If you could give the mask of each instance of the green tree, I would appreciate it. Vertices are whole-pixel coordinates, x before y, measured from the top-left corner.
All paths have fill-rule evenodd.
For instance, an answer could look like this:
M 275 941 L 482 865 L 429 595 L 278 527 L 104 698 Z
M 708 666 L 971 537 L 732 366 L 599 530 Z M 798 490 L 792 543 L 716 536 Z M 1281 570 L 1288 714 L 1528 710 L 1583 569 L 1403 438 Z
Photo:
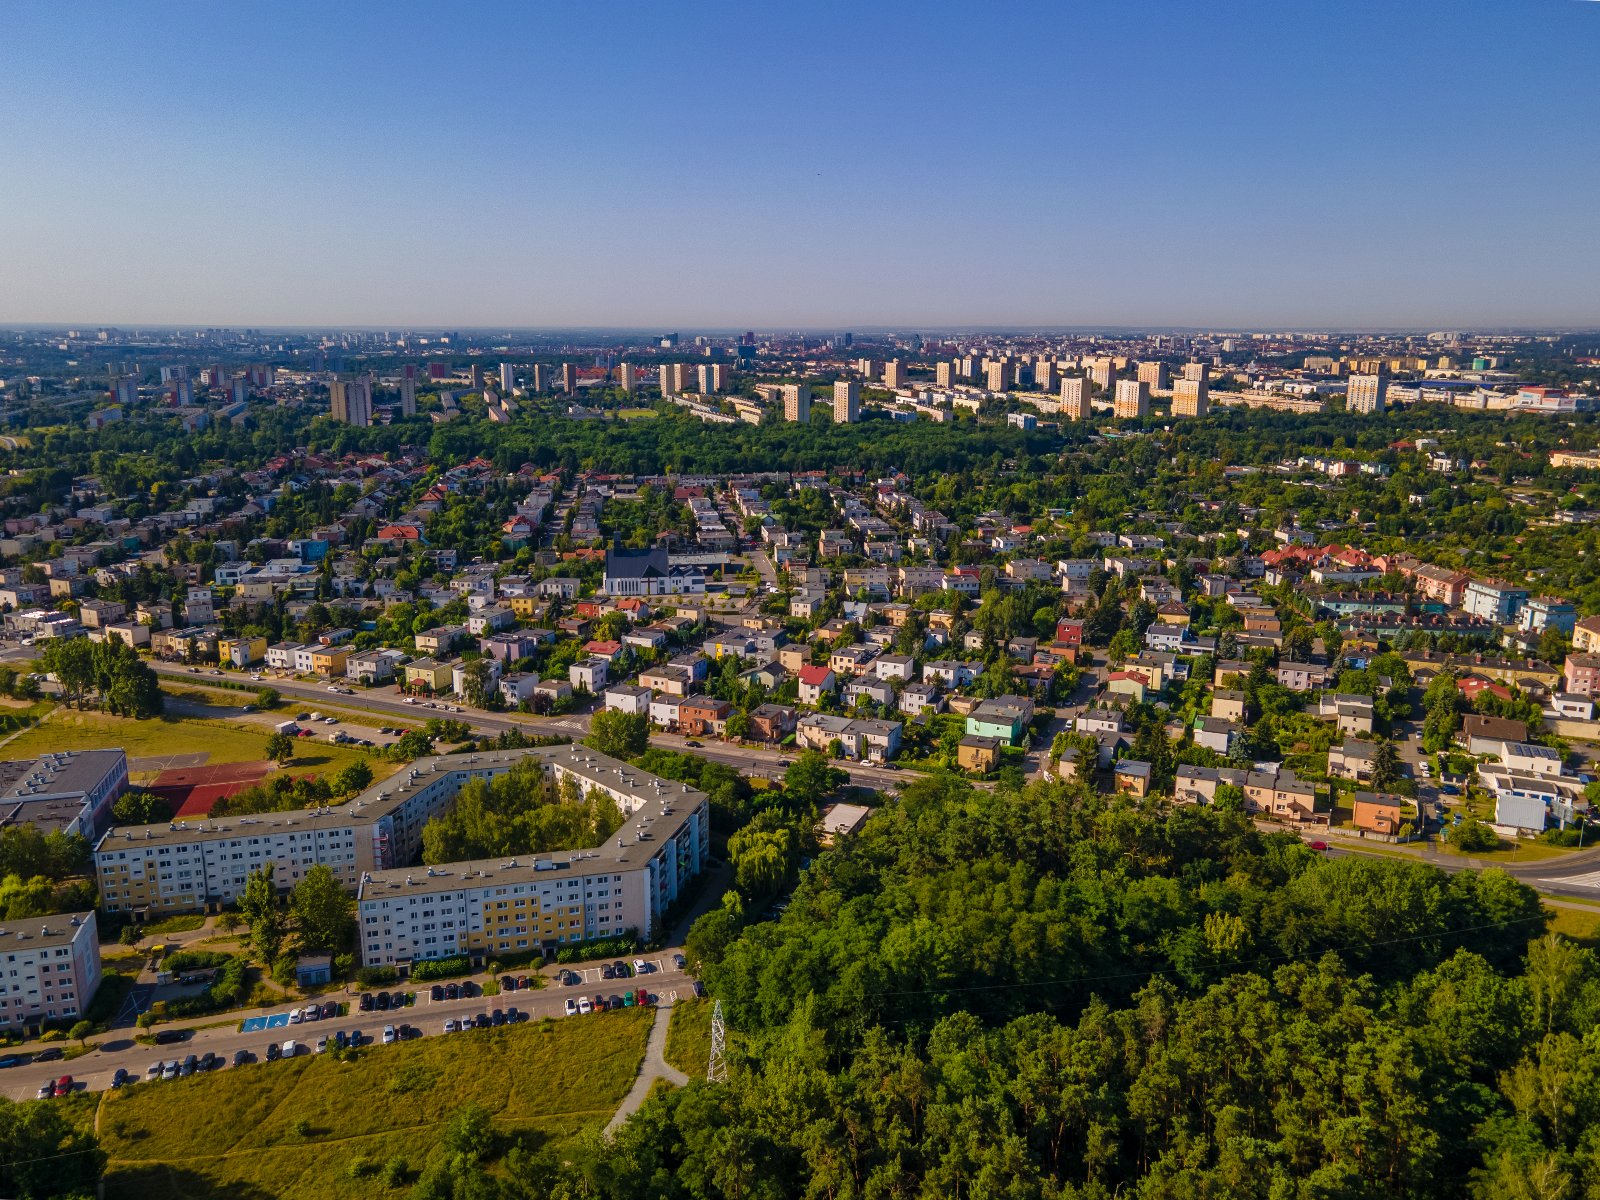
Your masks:
M 53 1197 L 93 1197 L 108 1159 L 94 1135 L 54 1105 L 0 1100 L 0 1194 L 37 1200 Z
M 338 794 L 344 796 L 352 796 L 362 791 L 373 783 L 374 774 L 368 761 L 363 758 L 350 763 L 338 772 L 332 783 L 333 790 Z
M 645 752 L 649 747 L 649 721 L 647 715 L 625 713 L 618 710 L 602 709 L 591 717 L 590 732 L 584 743 L 605 754 L 620 759 L 631 759 Z
M 280 766 L 284 766 L 295 758 L 297 738 L 289 734 L 281 732 L 275 732 L 268 737 L 265 747 L 265 754 Z
M 833 766 L 820 751 L 809 749 L 804 751 L 786 768 L 783 781 L 785 790 L 795 808 L 802 810 L 819 808 L 824 800 L 850 779 L 846 772 Z
M 146 791 L 136 789 L 126 792 L 112 804 L 112 821 L 118 825 L 158 824 L 172 820 L 174 811 L 170 803 L 163 798 Z
M 271 710 L 277 708 L 281 702 L 281 695 L 276 688 L 264 687 L 255 692 L 255 701 L 258 707 L 265 710 Z
M 251 947 L 259 961 L 269 965 L 278 959 L 287 931 L 286 920 L 273 879 L 275 865 L 268 861 L 263 867 L 250 873 L 239 901 L 240 914 L 249 926 Z
M 302 952 L 311 953 L 340 951 L 351 942 L 354 931 L 354 902 L 339 883 L 330 867 L 319 864 L 310 868 L 291 893 L 289 908 L 294 921 L 297 943 Z
M 1374 789 L 1381 791 L 1390 790 L 1400 778 L 1401 766 L 1399 755 L 1394 743 L 1386 738 L 1379 738 L 1374 751 L 1372 778 Z

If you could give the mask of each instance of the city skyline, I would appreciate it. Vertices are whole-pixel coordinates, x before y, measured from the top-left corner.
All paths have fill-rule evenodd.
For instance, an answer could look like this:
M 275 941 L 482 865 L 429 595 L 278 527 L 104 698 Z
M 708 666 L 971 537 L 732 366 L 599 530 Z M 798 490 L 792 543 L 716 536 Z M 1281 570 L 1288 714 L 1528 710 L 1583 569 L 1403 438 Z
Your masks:
M 1583 328 L 1600 324 L 1595 277 L 1600 168 L 1583 155 L 1600 10 L 1562 0 L 1507 4 L 1470 0 L 1449 11 L 1363 2 L 1310 12 L 1252 2 L 1224 14 L 1168 4 L 1081 13 L 1028 5 L 1004 22 L 972 23 L 961 9 L 815 6 L 801 14 L 713 5 L 671 15 L 640 9 L 622 21 L 571 11 L 485 6 L 440 28 L 423 10 L 292 6 L 267 13 L 189 9 L 161 21 L 111 5 L 13 13 L 0 61 L 13 81 L 14 114 L 0 140 L 19 169 L 0 186 L 0 323 L 157 326 L 563 328 L 1161 328 L 1268 329 Z M 755 86 L 776 55 L 805 65 L 792 87 Z

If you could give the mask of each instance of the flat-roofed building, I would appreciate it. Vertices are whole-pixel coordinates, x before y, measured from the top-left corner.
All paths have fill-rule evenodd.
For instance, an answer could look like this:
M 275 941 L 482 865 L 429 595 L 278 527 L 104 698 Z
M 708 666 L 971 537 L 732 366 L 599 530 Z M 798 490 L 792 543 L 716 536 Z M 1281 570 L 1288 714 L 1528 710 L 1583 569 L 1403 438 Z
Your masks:
M 72 1021 L 83 1015 L 101 983 L 101 967 L 96 915 L 93 911 L 0 921 L 0 961 L 5 967 L 0 976 L 0 1030 L 33 1028 L 50 1021 Z

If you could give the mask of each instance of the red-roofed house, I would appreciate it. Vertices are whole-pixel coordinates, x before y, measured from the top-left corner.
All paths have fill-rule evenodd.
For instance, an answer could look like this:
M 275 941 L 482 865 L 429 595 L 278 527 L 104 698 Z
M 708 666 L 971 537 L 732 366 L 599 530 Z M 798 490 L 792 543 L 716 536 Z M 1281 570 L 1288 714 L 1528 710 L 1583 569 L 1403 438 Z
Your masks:
M 818 704 L 824 694 L 834 694 L 838 682 L 834 673 L 828 666 L 808 666 L 800 668 L 798 697 L 802 703 Z

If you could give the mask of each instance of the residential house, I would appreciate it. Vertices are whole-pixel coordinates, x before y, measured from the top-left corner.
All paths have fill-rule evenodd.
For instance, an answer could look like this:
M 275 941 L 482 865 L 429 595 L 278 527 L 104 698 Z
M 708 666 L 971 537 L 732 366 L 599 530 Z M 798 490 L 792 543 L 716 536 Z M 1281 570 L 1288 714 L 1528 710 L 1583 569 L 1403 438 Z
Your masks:
M 1138 798 L 1142 798 L 1148 795 L 1152 784 L 1152 768 L 1150 763 L 1131 759 L 1123 759 L 1116 762 L 1113 767 L 1113 781 L 1116 792 Z
M 1000 748 L 1004 743 L 1000 737 L 974 735 L 963 736 L 958 745 L 958 764 L 961 769 L 981 773 L 986 773 L 995 769 L 1000 762 Z
M 752 736 L 757 740 L 772 743 L 781 742 L 794 733 L 798 718 L 797 710 L 789 706 L 769 703 L 762 705 L 751 711 L 750 716 Z
M 606 688 L 604 699 L 604 707 L 609 710 L 618 711 L 632 715 L 648 715 L 652 693 L 648 688 L 617 684 Z
M 1245 720 L 1246 697 L 1243 691 L 1235 689 L 1218 689 L 1213 692 L 1211 703 L 1211 716 L 1221 719 L 1241 723 Z
M 982 701 L 969 711 L 966 718 L 966 733 L 971 735 L 1003 738 L 1008 744 L 1015 744 L 1026 729 L 1034 714 L 1034 703 L 1025 697 L 1004 696 L 995 699 Z
M 727 701 L 702 696 L 684 700 L 679 704 L 678 725 L 680 731 L 690 736 L 722 736 L 725 732 L 728 717 L 735 711 L 733 705 Z
M 1371 782 L 1375 768 L 1377 747 L 1376 743 L 1348 738 L 1340 746 L 1332 748 L 1328 752 L 1327 773 L 1330 777 L 1360 782 Z
M 1403 797 L 1394 794 L 1357 791 L 1353 795 L 1353 813 L 1352 824 L 1358 829 L 1391 837 L 1399 836 L 1401 825 L 1406 822 L 1408 803 Z
M 596 696 L 607 687 L 609 679 L 609 665 L 603 658 L 591 657 L 573 663 L 569 668 L 568 679 L 575 691 L 585 691 Z
M 452 681 L 452 664 L 439 662 L 429 657 L 406 664 L 404 668 L 405 674 L 405 688 L 409 691 L 422 691 L 431 694 L 442 693 L 450 688 Z
M 1374 727 L 1374 714 L 1372 702 L 1365 696 L 1335 693 L 1324 693 L 1319 699 L 1318 716 L 1323 719 L 1334 719 L 1343 734 L 1371 734 Z
M 801 702 L 812 706 L 820 703 L 823 696 L 833 694 L 837 685 L 837 679 L 833 670 L 828 667 L 807 665 L 801 668 L 798 673 L 799 685 L 798 697 Z

